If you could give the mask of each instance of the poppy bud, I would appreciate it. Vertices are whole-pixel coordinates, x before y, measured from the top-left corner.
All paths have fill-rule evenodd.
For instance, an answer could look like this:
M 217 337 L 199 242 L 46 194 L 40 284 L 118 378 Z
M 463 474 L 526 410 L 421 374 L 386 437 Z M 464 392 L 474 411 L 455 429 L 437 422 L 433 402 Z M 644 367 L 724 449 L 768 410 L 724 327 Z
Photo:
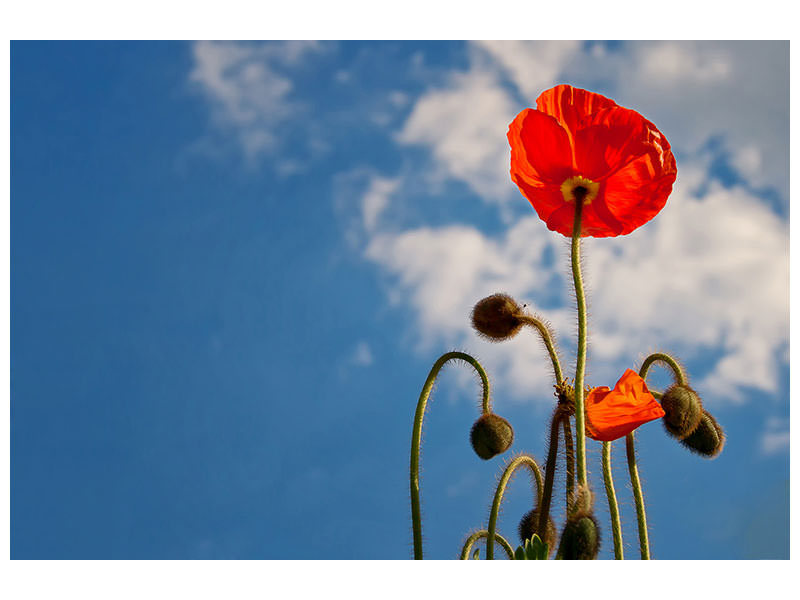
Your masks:
M 534 508 L 523 516 L 519 524 L 518 530 L 522 545 L 533 538 L 534 534 L 538 534 L 544 543 L 548 545 L 548 555 L 555 549 L 556 529 L 552 518 L 548 518 L 545 536 L 538 531 L 538 527 L 540 516 L 538 508 Z
M 472 310 L 472 324 L 478 333 L 492 341 L 500 341 L 516 336 L 523 324 L 519 317 L 522 315 L 522 310 L 513 298 L 505 294 L 498 293 L 487 297 L 479 301 Z
M 704 410 L 698 426 L 693 433 L 681 440 L 682 444 L 692 451 L 708 458 L 712 458 L 719 454 L 722 450 L 725 442 L 725 436 L 722 429 L 710 413 Z
M 492 412 L 482 415 L 474 424 L 471 430 L 470 438 L 473 449 L 480 458 L 487 460 L 508 450 L 513 443 L 514 435 L 513 429 L 508 421 Z
M 661 405 L 665 413 L 662 421 L 668 433 L 679 440 L 685 438 L 695 431 L 700 423 L 703 413 L 702 403 L 696 392 L 686 385 L 675 384 L 668 388 L 664 393 L 661 399 Z
M 596 520 L 593 515 L 584 515 L 568 521 L 562 534 L 559 552 L 562 558 L 566 560 L 593 560 L 597 557 L 600 543 L 599 528 Z

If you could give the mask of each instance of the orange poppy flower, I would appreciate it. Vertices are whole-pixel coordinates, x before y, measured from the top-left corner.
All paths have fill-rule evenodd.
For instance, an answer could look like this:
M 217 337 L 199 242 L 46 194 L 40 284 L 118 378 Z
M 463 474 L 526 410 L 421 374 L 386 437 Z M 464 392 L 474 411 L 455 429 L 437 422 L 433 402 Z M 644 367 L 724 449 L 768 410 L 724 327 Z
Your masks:
M 636 112 L 620 106 L 605 96 L 567 85 L 559 85 L 542 93 L 536 101 L 536 110 L 529 108 L 519 113 L 509 127 L 508 138 L 511 148 L 511 177 L 548 228 L 571 238 L 573 225 L 576 196 L 583 198 L 581 236 L 608 237 L 627 234 L 651 220 L 665 205 L 676 177 L 676 163 L 668 142 L 656 126 Z
M 649 391 L 644 380 L 633 370 L 628 368 L 612 390 L 605 386 L 593 388 L 587 396 L 585 405 L 586 415 L 586 434 L 593 439 L 601 441 L 611 441 L 623 437 L 644 423 L 663 417 L 665 412 Z

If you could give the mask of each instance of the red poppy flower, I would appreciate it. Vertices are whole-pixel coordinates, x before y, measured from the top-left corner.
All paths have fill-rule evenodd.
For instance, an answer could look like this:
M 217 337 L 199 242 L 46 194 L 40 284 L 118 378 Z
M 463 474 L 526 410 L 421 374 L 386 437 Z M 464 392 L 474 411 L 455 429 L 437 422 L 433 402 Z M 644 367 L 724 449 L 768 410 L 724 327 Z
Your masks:
M 649 391 L 644 380 L 633 370 L 628 368 L 612 390 L 605 386 L 595 388 L 590 391 L 585 401 L 586 419 L 585 423 L 587 435 L 593 439 L 601 441 L 611 441 L 623 437 L 644 423 L 663 417 L 665 412 Z
M 581 236 L 607 237 L 627 234 L 651 220 L 664 206 L 676 177 L 676 163 L 667 140 L 655 126 L 635 111 L 620 106 L 602 95 L 565 85 L 559 85 L 542 93 L 536 101 L 537 109 L 524 109 L 509 126 L 508 137 L 511 148 L 511 177 L 548 228 L 571 238 L 573 225 L 576 196 L 583 197 Z

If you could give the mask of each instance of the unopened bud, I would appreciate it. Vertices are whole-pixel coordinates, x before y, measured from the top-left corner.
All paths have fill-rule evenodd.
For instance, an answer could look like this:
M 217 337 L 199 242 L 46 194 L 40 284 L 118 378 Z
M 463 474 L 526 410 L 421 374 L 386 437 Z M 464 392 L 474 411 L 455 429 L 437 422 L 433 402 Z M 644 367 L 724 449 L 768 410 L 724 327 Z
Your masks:
M 538 530 L 540 515 L 538 508 L 534 508 L 523 516 L 519 524 L 518 530 L 522 545 L 524 545 L 526 541 L 531 540 L 534 534 L 538 534 L 542 541 L 548 545 L 548 556 L 555 549 L 556 533 L 555 525 L 552 518 L 548 517 L 546 532 L 543 536 Z
M 682 444 L 692 451 L 708 458 L 712 458 L 718 455 L 722 451 L 725 441 L 725 436 L 722 429 L 710 413 L 704 410 L 700 422 L 695 431 L 681 441 Z
M 513 298 L 505 294 L 494 294 L 479 301 L 472 310 L 472 325 L 478 333 L 492 341 L 500 341 L 516 336 L 523 324 L 519 317 L 522 315 L 522 310 Z
M 585 515 L 568 521 L 562 534 L 560 552 L 563 559 L 568 560 L 593 560 L 597 557 L 600 544 L 599 527 L 593 515 Z
M 508 450 L 513 443 L 514 435 L 513 429 L 508 421 L 492 412 L 482 415 L 474 424 L 471 431 L 470 438 L 473 449 L 480 458 L 487 460 Z
M 667 432 L 672 436 L 678 439 L 686 438 L 696 430 L 703 415 L 703 409 L 701 400 L 694 390 L 685 385 L 675 384 L 666 390 L 661 399 L 661 405 L 665 413 L 662 421 Z

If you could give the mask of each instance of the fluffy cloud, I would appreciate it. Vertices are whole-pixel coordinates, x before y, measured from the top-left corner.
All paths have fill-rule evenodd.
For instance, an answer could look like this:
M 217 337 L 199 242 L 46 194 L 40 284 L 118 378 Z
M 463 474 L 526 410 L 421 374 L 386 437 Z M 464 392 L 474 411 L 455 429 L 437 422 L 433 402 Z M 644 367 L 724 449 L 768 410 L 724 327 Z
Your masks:
M 716 183 L 694 187 L 702 178 L 702 170 L 686 169 L 685 184 L 677 186 L 665 209 L 655 220 L 627 237 L 585 241 L 585 270 L 590 302 L 591 382 L 611 385 L 622 370 L 642 359 L 645 353 L 660 349 L 672 351 L 686 361 L 711 361 L 712 369 L 695 383 L 711 403 L 745 401 L 747 387 L 775 393 L 778 376 L 776 366 L 788 346 L 788 227 L 757 198 L 740 187 L 726 189 Z M 571 282 L 564 279 L 566 260 L 546 261 L 547 253 L 566 254 L 567 240 L 548 231 L 535 215 L 522 220 L 495 239 L 473 227 L 460 225 L 377 233 L 366 248 L 366 256 L 389 274 L 390 298 L 414 308 L 422 344 L 476 348 L 515 397 L 548 397 L 548 360 L 542 348 L 523 337 L 493 346 L 477 340 L 470 330 L 468 317 L 472 304 L 488 294 L 503 290 L 535 308 L 544 304 L 562 308 L 544 311 L 565 344 L 574 340 L 574 317 L 571 311 Z
M 554 84 L 564 70 L 566 66 L 581 55 L 581 43 L 576 41 L 478 41 L 473 44 L 479 50 L 491 57 L 502 70 L 515 84 L 523 100 L 532 104 L 541 92 Z M 475 58 L 476 61 L 483 62 L 480 51 Z
M 788 420 L 774 417 L 767 421 L 765 430 L 761 437 L 760 449 L 763 455 L 770 456 L 781 454 L 788 453 L 790 445 L 790 436 Z
M 564 81 L 607 92 L 621 104 L 641 111 L 659 126 L 678 151 L 695 154 L 712 141 L 717 144 L 720 157 L 737 171 L 754 188 L 774 188 L 785 200 L 788 195 L 788 43 L 776 42 L 627 42 L 622 50 L 609 50 L 599 43 L 586 50 L 575 42 L 474 42 L 468 69 L 451 74 L 444 83 L 422 94 L 398 137 L 401 142 L 425 145 L 430 150 L 438 172 L 466 183 L 487 202 L 502 203 L 511 199 L 507 184 L 507 145 L 503 133 L 520 107 L 532 105 L 541 91 Z
M 678 148 L 694 151 L 713 139 L 718 139 L 727 158 L 746 180 L 755 187 L 773 187 L 784 197 L 788 196 L 789 95 L 788 78 L 788 42 L 653 42 L 634 45 L 634 51 L 619 58 L 617 88 L 620 101 L 643 111 L 662 129 Z
M 744 401 L 748 387 L 770 392 L 776 391 L 776 363 L 786 362 L 788 343 L 788 227 L 756 195 L 766 186 L 788 199 L 788 43 L 628 42 L 617 48 L 568 42 L 476 42 L 467 47 L 468 66 L 442 75 L 416 98 L 398 91 L 388 105 L 409 110 L 398 131 L 386 132 L 401 149 L 422 150 L 430 156 L 427 174 L 403 165 L 390 175 L 368 165 L 334 180 L 336 203 L 347 204 L 346 234 L 385 273 L 389 300 L 414 310 L 421 344 L 475 347 L 515 397 L 548 396 L 546 354 L 528 335 L 500 345 L 478 342 L 468 327 L 468 314 L 475 300 L 501 290 L 546 311 L 567 348 L 572 347 L 574 324 L 570 283 L 565 279 L 567 241 L 548 231 L 533 215 L 513 222 L 503 235 L 491 235 L 471 224 L 403 228 L 390 198 L 402 196 L 407 203 L 436 200 L 452 181 L 459 181 L 508 218 L 508 207 L 525 203 L 508 178 L 507 125 L 522 106 L 531 105 L 540 91 L 564 80 L 605 92 L 624 105 L 641 111 L 664 131 L 679 156 L 679 175 L 675 191 L 658 219 L 623 239 L 586 240 L 586 275 L 590 292 L 592 382 L 612 384 L 621 371 L 651 350 L 664 349 L 708 367 L 694 384 L 708 388 L 716 401 Z M 217 124 L 235 135 L 246 155 L 253 157 L 279 148 L 281 128 L 303 110 L 294 95 L 291 73 L 321 46 L 300 42 L 254 44 L 202 42 L 193 47 L 195 66 L 191 77 L 212 103 Z M 727 188 L 711 178 L 712 166 L 722 160 L 738 172 L 740 184 Z M 419 192 L 426 175 L 442 188 Z
M 619 373 L 654 350 L 667 350 L 709 369 L 693 381 L 712 402 L 744 402 L 748 387 L 774 393 L 777 389 L 777 364 L 785 362 L 788 348 L 788 226 L 755 195 L 765 185 L 785 195 L 788 182 L 788 138 L 784 129 L 788 120 L 787 49 L 783 43 L 654 42 L 626 44 L 623 52 L 565 42 L 480 42 L 473 45 L 468 69 L 456 72 L 420 96 L 396 139 L 401 143 L 428 147 L 436 173 L 463 182 L 488 203 L 524 202 L 508 179 L 508 148 L 504 133 L 519 104 L 515 97 L 531 104 L 537 93 L 561 81 L 603 81 L 619 102 L 644 111 L 667 135 L 682 158 L 678 182 L 665 210 L 653 222 L 624 238 L 586 241 L 585 265 L 590 295 L 591 357 L 590 381 L 612 385 Z M 492 237 L 472 225 L 460 225 L 393 231 L 373 229 L 364 254 L 388 274 L 389 299 L 415 310 L 421 344 L 478 347 L 485 362 L 516 396 L 548 396 L 546 354 L 523 336 L 505 344 L 480 346 L 468 326 L 468 313 L 476 300 L 503 290 L 535 306 L 557 306 L 547 312 L 562 340 L 573 342 L 572 284 L 564 279 L 567 246 L 533 216 L 517 221 L 504 235 Z M 711 178 L 711 165 L 722 158 L 738 171 L 744 184 L 726 187 Z M 554 253 L 565 258 L 554 265 L 543 258 Z
M 217 126 L 234 135 L 247 158 L 251 160 L 264 153 L 274 150 L 278 144 L 277 128 L 297 115 L 299 105 L 292 101 L 291 94 L 294 88 L 291 77 L 287 73 L 311 53 L 319 52 L 323 47 L 317 42 L 288 41 L 257 44 L 235 42 L 196 42 L 192 48 L 194 67 L 189 78 L 210 101 L 213 108 L 213 116 Z
M 500 85 L 496 74 L 478 69 L 468 73 L 454 73 L 445 87 L 427 92 L 417 102 L 396 139 L 401 143 L 427 146 L 433 154 L 440 175 L 464 181 L 478 194 L 489 200 L 502 201 L 511 195 L 507 182 L 508 165 L 506 139 L 496 133 L 505 131 L 515 112 L 515 103 Z

